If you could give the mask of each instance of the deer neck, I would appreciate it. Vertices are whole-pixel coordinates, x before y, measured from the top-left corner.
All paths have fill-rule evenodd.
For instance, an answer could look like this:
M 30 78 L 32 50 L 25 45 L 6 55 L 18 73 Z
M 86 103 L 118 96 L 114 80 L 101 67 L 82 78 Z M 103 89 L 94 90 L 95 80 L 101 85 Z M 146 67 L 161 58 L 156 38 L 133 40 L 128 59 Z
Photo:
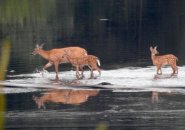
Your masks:
M 48 59 L 48 52 L 44 50 L 39 50 L 38 54 L 42 56 L 44 59 Z
M 156 56 L 155 54 L 151 53 L 151 59 L 154 60 Z
M 153 62 L 154 65 L 157 57 L 156 54 L 151 53 L 151 58 Z

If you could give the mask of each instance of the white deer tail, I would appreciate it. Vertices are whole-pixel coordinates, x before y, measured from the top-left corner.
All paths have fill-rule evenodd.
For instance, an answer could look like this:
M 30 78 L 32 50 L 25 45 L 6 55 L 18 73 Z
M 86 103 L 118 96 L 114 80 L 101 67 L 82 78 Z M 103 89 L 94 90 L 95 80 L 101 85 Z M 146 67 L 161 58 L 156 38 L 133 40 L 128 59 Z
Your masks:
M 96 58 L 98 66 L 101 66 L 100 61 L 101 60 L 97 59 Z
M 84 48 L 84 55 L 87 56 L 88 54 L 86 50 Z

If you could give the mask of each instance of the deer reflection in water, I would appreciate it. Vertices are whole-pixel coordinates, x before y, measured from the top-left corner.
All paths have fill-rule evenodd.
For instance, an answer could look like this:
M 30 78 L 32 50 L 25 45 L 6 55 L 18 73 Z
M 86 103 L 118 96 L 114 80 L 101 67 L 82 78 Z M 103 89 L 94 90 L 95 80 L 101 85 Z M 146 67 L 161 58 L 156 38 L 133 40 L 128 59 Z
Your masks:
M 177 78 L 178 76 L 177 75 L 165 74 L 163 75 L 154 75 L 153 79 L 155 80 L 162 79 L 166 79 Z
M 170 95 L 171 96 L 175 94 L 176 93 L 170 92 L 172 91 L 166 92 L 164 92 L 152 91 L 151 101 L 154 105 L 154 103 L 158 103 L 160 98 L 159 99 L 159 94 L 162 95 Z
M 52 90 L 46 93 L 45 93 L 40 97 L 32 96 L 32 98 L 35 102 L 40 110 L 40 108 L 44 108 L 45 110 L 46 106 L 45 108 L 45 103 L 49 102 L 60 103 L 67 104 L 80 105 L 80 104 L 85 102 L 87 101 L 89 97 L 94 96 L 96 96 L 99 92 L 99 90 L 77 90 L 67 89 L 64 89 L 60 90 Z

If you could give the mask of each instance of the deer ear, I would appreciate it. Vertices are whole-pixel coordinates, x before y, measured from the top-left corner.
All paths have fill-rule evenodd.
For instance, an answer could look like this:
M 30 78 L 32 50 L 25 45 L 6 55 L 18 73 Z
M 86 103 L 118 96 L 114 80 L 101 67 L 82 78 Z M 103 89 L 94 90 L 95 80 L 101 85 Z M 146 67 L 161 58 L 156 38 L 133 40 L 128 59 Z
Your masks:
M 36 44 L 36 48 L 39 48 L 39 46 L 40 45 Z
M 157 47 L 157 46 L 155 46 L 154 48 L 156 51 Z
M 40 45 L 40 48 L 43 48 L 44 44 L 44 43 Z
M 150 51 L 154 50 L 153 49 L 152 45 L 151 47 L 150 45 Z

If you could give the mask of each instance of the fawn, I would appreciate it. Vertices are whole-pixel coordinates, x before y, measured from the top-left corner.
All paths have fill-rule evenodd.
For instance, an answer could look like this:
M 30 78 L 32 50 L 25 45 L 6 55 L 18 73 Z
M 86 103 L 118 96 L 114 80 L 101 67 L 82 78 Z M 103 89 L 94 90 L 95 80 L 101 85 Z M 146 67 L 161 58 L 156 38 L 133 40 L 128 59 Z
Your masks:
M 157 47 L 156 45 L 153 49 L 152 45 L 150 48 L 151 54 L 151 58 L 154 66 L 155 65 L 157 68 L 157 74 L 161 75 L 162 74 L 162 70 L 161 69 L 162 65 L 170 65 L 173 71 L 174 72 L 170 75 L 178 74 L 178 69 L 176 63 L 177 60 L 178 62 L 178 58 L 172 54 L 168 54 L 159 56 L 155 56 L 160 53 L 157 51 Z M 160 74 L 159 72 L 160 70 Z
M 76 58 L 72 58 L 69 54 L 69 52 L 65 51 L 65 53 L 64 57 L 66 57 L 66 58 L 72 65 L 72 66 L 76 67 L 76 75 L 77 79 L 80 79 L 80 75 L 79 71 L 80 69 L 82 70 L 81 77 L 82 75 L 81 79 L 82 78 L 84 77 L 83 72 L 83 68 L 84 66 L 88 66 L 91 72 L 90 77 L 90 79 L 93 79 L 94 77 L 93 70 L 97 70 L 99 72 L 99 76 L 101 75 L 101 71 L 99 67 L 97 67 L 100 66 L 100 62 L 99 58 L 93 55 L 87 55 L 82 57 Z M 98 66 L 96 65 L 98 64 Z
M 53 65 L 54 65 L 56 74 L 56 76 L 55 80 L 57 81 L 59 80 L 58 73 L 59 70 L 58 69 L 59 64 L 64 63 L 68 63 L 68 59 L 67 61 L 64 57 L 63 59 L 64 51 L 66 51 L 70 52 L 70 55 L 76 58 L 77 57 L 79 57 L 87 55 L 87 51 L 85 49 L 78 47 L 68 47 L 55 49 L 49 50 L 47 51 L 43 50 L 43 45 L 45 44 L 38 45 L 37 43 L 36 47 L 32 53 L 34 55 L 38 54 L 42 56 L 45 59 L 49 61 L 43 68 L 43 70 L 44 70 L 52 66 Z

